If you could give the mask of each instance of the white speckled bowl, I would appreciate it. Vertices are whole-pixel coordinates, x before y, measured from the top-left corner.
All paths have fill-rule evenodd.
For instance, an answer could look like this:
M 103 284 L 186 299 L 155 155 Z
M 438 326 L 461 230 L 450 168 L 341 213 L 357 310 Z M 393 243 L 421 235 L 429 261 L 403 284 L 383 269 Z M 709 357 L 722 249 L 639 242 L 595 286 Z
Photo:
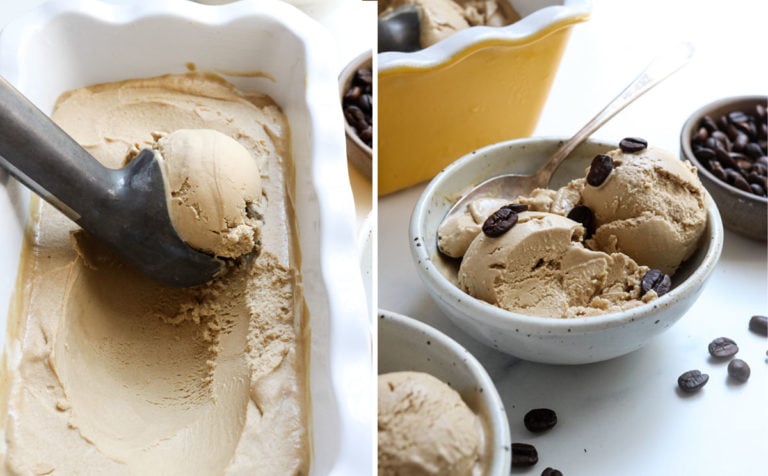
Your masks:
M 486 433 L 489 437 L 487 451 L 490 463 L 485 474 L 489 476 L 508 475 L 511 461 L 511 440 L 509 426 L 504 406 L 493 382 L 484 368 L 467 350 L 452 339 L 434 328 L 415 319 L 379 309 L 378 336 L 378 374 L 399 371 L 415 371 L 427 373 L 443 381 L 456 390 L 474 411 L 484 419 Z
M 559 146 L 560 139 L 551 138 L 529 138 L 493 144 L 464 156 L 446 168 L 430 182 L 413 211 L 410 229 L 410 248 L 419 275 L 437 304 L 459 327 L 489 346 L 526 360 L 556 364 L 578 364 L 602 361 L 623 355 L 640 348 L 648 341 L 673 325 L 694 303 L 719 259 L 723 244 L 723 229 L 717 206 L 708 194 L 708 223 L 699 250 L 683 264 L 674 276 L 672 290 L 655 301 L 626 311 L 584 318 L 565 319 L 538 317 L 509 312 L 468 295 L 455 286 L 456 262 L 445 258 L 437 252 L 436 231 L 440 222 L 458 196 L 486 178 L 508 172 L 531 173 Z M 558 170 L 550 186 L 557 187 L 582 174 L 595 154 L 616 148 L 615 144 L 590 140 L 578 147 Z

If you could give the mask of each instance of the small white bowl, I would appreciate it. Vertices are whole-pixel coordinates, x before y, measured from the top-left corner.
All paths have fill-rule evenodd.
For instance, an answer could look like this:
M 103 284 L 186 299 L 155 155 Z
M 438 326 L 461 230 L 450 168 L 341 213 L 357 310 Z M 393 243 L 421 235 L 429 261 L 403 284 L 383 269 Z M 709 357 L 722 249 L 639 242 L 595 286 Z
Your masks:
M 556 364 L 580 364 L 607 360 L 639 349 L 652 338 L 672 326 L 694 303 L 719 259 L 723 243 L 723 229 L 718 209 L 708 194 L 707 226 L 699 248 L 693 256 L 684 262 L 673 277 L 673 288 L 657 300 L 625 311 L 589 317 L 565 319 L 530 316 L 507 311 L 464 293 L 456 284 L 456 262 L 444 257 L 437 251 L 436 232 L 441 221 L 455 200 L 476 184 L 488 178 L 505 173 L 531 173 L 554 152 L 562 140 L 553 138 L 528 138 L 493 144 L 464 156 L 445 169 L 430 182 L 418 202 L 411 217 L 410 234 L 410 248 L 419 275 L 433 299 L 452 321 L 475 338 L 496 349 L 526 360 Z M 591 159 L 597 154 L 616 148 L 615 144 L 591 140 L 581 144 L 559 168 L 550 185 L 558 187 L 583 174 Z
M 459 393 L 470 408 L 483 419 L 486 439 L 486 454 L 489 461 L 484 474 L 491 476 L 508 475 L 511 461 L 511 439 L 508 420 L 502 401 L 492 380 L 484 368 L 471 353 L 448 336 L 430 326 L 415 319 L 384 310 L 379 310 L 378 337 L 378 374 L 400 371 L 414 371 L 427 373 L 444 382 Z

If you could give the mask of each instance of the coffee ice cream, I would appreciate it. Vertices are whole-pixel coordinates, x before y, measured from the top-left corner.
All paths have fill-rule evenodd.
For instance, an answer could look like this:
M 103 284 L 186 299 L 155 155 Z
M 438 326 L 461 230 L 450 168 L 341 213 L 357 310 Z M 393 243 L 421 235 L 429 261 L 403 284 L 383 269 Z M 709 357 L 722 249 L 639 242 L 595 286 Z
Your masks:
M 33 220 L 22 260 L 14 310 L 10 313 L 3 399 L 4 446 L 0 453 L 4 474 L 152 474 L 175 475 L 206 474 L 292 475 L 309 473 L 309 455 L 307 358 L 308 336 L 291 202 L 292 173 L 287 120 L 273 100 L 263 95 L 244 95 L 218 76 L 193 73 L 90 86 L 63 94 L 52 118 L 103 164 L 116 169 L 142 149 L 156 146 L 175 171 L 169 174 L 170 181 L 189 182 L 189 193 L 180 203 L 199 204 L 199 215 L 209 217 L 212 230 L 251 218 L 242 201 L 231 224 L 226 207 L 217 208 L 229 191 L 213 191 L 217 166 L 201 164 L 220 153 L 236 159 L 238 178 L 260 203 L 260 249 L 230 262 L 228 274 L 195 288 L 166 288 L 129 267 L 49 205 L 37 199 L 33 203 Z M 202 246 L 216 250 L 218 245 L 206 237 Z M 192 161 L 177 168 L 174 161 Z
M 444 221 L 438 229 L 438 248 L 444 255 L 461 260 L 458 270 L 457 285 L 471 295 L 508 310 L 539 316 L 572 317 L 612 312 L 636 306 L 654 299 L 669 288 L 670 278 L 678 268 L 697 248 L 706 226 L 705 194 L 694 167 L 666 151 L 649 147 L 640 139 L 622 140 L 622 147 L 596 157 L 583 178 L 577 178 L 557 190 L 537 189 L 528 195 L 505 201 L 496 198 L 484 199 L 469 205 L 466 212 Z M 501 237 L 488 236 L 481 231 L 487 218 L 511 201 L 528 209 L 516 215 L 517 222 Z
M 592 247 L 610 252 L 623 252 L 640 263 L 672 275 L 683 261 L 692 255 L 698 245 L 706 225 L 706 212 L 703 188 L 693 165 L 680 159 L 670 152 L 656 148 L 646 148 L 641 151 L 630 153 L 617 149 L 606 154 L 612 159 L 614 169 L 600 186 L 583 186 L 582 203 L 594 212 L 596 229 L 592 241 Z
M 420 13 L 420 46 L 425 48 L 440 41 L 457 32 L 470 27 L 482 25 L 491 26 L 503 26 L 514 22 L 518 17 L 506 1 L 500 0 L 384 0 L 379 2 L 379 15 L 385 15 L 394 10 L 405 5 L 415 5 Z
M 575 221 L 556 214 L 541 212 L 521 212 L 516 225 L 500 237 L 490 237 L 481 233 L 474 239 L 464 255 L 458 274 L 458 284 L 468 294 L 505 309 L 524 314 L 548 317 L 575 317 L 617 311 L 639 305 L 656 297 L 656 292 L 642 293 L 641 280 L 649 269 L 638 265 L 624 254 L 593 251 L 583 245 L 584 227 Z
M 477 476 L 482 475 L 481 456 L 483 445 L 483 431 L 479 417 L 470 409 L 457 392 L 440 380 L 426 373 L 405 371 L 380 375 L 378 381 L 378 475 L 383 476 L 430 475 L 451 476 Z
M 218 131 L 209 129 L 182 129 L 160 137 L 155 145 L 165 184 L 169 213 L 173 225 L 182 240 L 198 250 L 221 257 L 235 258 L 253 251 L 259 241 L 260 225 L 258 208 L 261 196 L 261 179 L 257 164 L 246 148 L 234 139 Z

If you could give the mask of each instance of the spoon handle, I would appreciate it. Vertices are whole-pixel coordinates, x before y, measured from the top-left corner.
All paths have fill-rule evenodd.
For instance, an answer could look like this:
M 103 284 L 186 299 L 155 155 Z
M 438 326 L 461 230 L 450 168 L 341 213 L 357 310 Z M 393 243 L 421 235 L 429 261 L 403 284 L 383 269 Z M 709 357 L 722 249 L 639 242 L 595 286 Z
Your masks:
M 6 169 L 21 182 L 57 208 L 71 219 L 79 223 L 83 216 L 89 214 L 95 205 L 109 199 L 111 192 L 109 186 L 112 180 L 110 170 L 102 165 L 32 103 L 4 79 L 0 77 L 0 167 Z
M 639 97 L 685 65 L 692 56 L 694 51 L 693 45 L 687 42 L 683 42 L 667 50 L 656 58 L 616 97 L 569 140 L 563 143 L 539 172 L 544 180 L 544 184 L 548 183 L 550 177 L 564 159 L 580 144 L 610 119 Z

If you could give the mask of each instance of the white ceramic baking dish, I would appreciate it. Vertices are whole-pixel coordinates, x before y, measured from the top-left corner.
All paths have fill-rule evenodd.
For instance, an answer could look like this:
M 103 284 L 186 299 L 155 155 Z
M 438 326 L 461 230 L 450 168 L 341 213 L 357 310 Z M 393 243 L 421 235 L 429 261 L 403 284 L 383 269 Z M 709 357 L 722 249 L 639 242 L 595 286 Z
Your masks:
M 326 30 L 296 8 L 275 0 L 248 0 L 215 7 L 182 0 L 162 0 L 132 4 L 109 4 L 94 0 L 59 0 L 46 3 L 26 16 L 8 25 L 0 34 L 0 73 L 40 108 L 49 113 L 58 95 L 67 90 L 95 83 L 184 72 L 193 64 L 198 70 L 219 72 L 243 91 L 260 91 L 268 94 L 282 107 L 290 123 L 295 171 L 295 200 L 305 296 L 310 315 L 311 340 L 310 363 L 312 457 L 311 474 L 370 474 L 373 467 L 373 375 L 370 324 L 357 254 L 354 206 L 346 166 L 344 124 L 338 100 L 337 72 L 327 57 L 334 47 Z M 0 171 L 0 327 L 4 343 L 8 308 L 15 285 L 22 239 L 28 217 L 28 192 Z M 5 348 L 5 365 L 13 365 L 17 349 Z

